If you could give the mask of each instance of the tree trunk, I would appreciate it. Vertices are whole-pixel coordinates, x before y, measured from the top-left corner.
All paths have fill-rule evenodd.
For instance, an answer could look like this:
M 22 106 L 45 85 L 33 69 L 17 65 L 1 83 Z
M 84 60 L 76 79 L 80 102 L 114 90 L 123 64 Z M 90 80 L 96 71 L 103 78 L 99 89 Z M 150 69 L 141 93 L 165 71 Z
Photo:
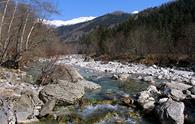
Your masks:
M 26 47 L 26 50 L 28 50 L 28 45 L 29 47 L 28 43 L 29 44 L 30 37 L 32 33 L 35 28 L 36 24 L 36 23 L 35 21 L 31 28 L 28 34 L 25 47 Z
M 8 5 L 10 0 L 7 0 L 6 3 L 4 10 L 3 15 L 1 19 L 0 28 L 0 48 L 2 48 L 2 46 L 3 46 L 1 42 L 2 38 L 2 31 L 3 25 L 5 18 L 5 16 L 7 12 Z
M 11 33 L 11 29 L 15 18 L 17 7 L 17 2 L 14 8 L 13 14 L 10 22 L 7 34 L 8 35 L 7 38 L 4 43 L 3 48 L 2 60 L 0 61 L 2 61 L 6 58 L 7 54 L 7 49 L 10 41 Z
M 27 24 L 29 17 L 30 13 L 28 13 L 25 20 L 24 25 L 22 32 L 20 41 L 19 46 L 19 53 L 21 53 L 23 48 L 23 44 L 24 36 L 26 29 Z

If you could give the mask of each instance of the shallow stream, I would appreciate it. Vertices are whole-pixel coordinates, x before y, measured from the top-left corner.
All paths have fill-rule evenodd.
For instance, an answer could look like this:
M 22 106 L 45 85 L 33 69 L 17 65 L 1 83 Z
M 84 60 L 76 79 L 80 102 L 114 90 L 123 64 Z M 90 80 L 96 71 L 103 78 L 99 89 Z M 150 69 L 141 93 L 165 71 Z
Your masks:
M 98 72 L 96 71 L 84 68 L 76 67 L 81 75 L 88 80 L 99 84 L 103 87 L 101 89 L 93 91 L 87 91 L 85 95 L 82 100 L 82 105 L 80 105 L 81 103 L 74 105 L 66 107 L 60 106 L 55 108 L 56 114 L 57 116 L 60 115 L 58 118 L 48 117 L 44 119 L 43 118 L 41 122 L 35 124 L 154 124 L 156 123 L 152 120 L 147 118 L 147 119 L 142 116 L 138 110 L 132 107 L 128 107 L 120 104 L 117 102 L 119 98 L 123 95 L 127 95 L 128 94 L 131 96 L 135 95 L 138 92 L 142 91 L 147 88 L 148 85 L 144 82 L 136 80 L 130 79 L 129 80 L 124 82 L 111 79 L 111 78 L 113 74 L 107 73 Z M 33 75 L 39 73 L 37 72 L 39 71 L 32 67 L 28 73 Z
M 47 118 L 42 121 L 41 124 L 59 124 L 57 123 L 64 124 L 155 124 L 154 121 L 153 121 L 149 119 L 143 118 L 139 111 L 134 108 L 121 105 L 116 102 L 119 96 L 123 94 L 128 94 L 131 96 L 135 95 L 136 93 L 145 89 L 146 89 L 147 85 L 145 82 L 138 81 L 134 80 L 129 80 L 124 82 L 111 79 L 112 74 L 106 73 L 102 73 L 87 69 L 77 67 L 77 68 L 82 76 L 84 77 L 88 80 L 92 81 L 101 85 L 102 87 L 101 89 L 93 91 L 87 91 L 84 97 L 83 98 L 83 106 L 76 105 L 68 107 L 60 107 L 56 109 L 59 113 L 63 114 L 65 115 L 58 119 L 56 119 L 60 121 L 54 121 L 52 118 L 51 120 Z

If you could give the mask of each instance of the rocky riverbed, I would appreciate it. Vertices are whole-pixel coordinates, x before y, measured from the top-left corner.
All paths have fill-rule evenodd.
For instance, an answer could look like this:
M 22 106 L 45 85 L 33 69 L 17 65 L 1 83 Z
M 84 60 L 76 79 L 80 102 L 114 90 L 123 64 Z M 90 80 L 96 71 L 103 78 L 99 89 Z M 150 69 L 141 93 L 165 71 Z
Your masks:
M 171 81 L 182 82 L 186 83 L 190 85 L 195 85 L 195 77 L 194 72 L 188 71 L 184 71 L 171 68 L 167 68 L 159 67 L 155 65 L 151 66 L 148 66 L 140 64 L 128 63 L 123 64 L 119 62 L 115 61 L 106 62 L 98 61 L 94 61 L 92 58 L 83 56 L 84 55 L 72 55 L 68 56 L 64 56 L 59 58 L 61 59 L 57 62 L 63 64 L 69 64 L 75 66 L 75 65 L 78 66 L 87 68 L 92 69 L 103 72 L 107 72 L 117 74 L 126 74 L 126 75 L 122 75 L 123 78 L 127 77 L 128 73 L 130 77 L 135 75 L 138 76 L 134 78 L 138 79 L 143 80 L 150 82 L 153 82 L 157 80 L 166 80 Z
M 162 124 L 181 124 L 186 123 L 195 124 L 195 91 L 194 93 L 195 87 L 195 77 L 194 72 L 179 70 L 171 68 L 167 68 L 159 67 L 155 65 L 151 66 L 141 65 L 143 64 L 137 64 L 127 63 L 123 64 L 117 61 L 113 62 L 107 62 L 95 61 L 89 57 L 85 57 L 81 55 L 72 55 L 70 56 L 65 56 L 60 59 L 58 63 L 63 63 L 72 65 L 77 66 L 93 69 L 97 71 L 111 73 L 113 74 L 112 79 L 119 80 L 125 80 L 132 79 L 141 80 L 146 82 L 150 85 L 147 90 L 142 91 L 136 94 L 134 98 L 136 104 L 142 111 L 145 115 L 152 115 L 158 119 Z
M 58 70 L 54 74 L 50 75 L 55 82 L 48 82 L 48 84 L 43 85 L 37 84 L 34 82 L 31 75 L 27 75 L 27 73 L 19 70 L 6 69 L 0 67 L 0 123 L 3 124 L 27 123 L 32 123 L 39 122 L 39 119 L 49 115 L 55 116 L 55 112 L 52 110 L 58 105 L 65 106 L 75 104 L 77 100 L 79 100 L 85 94 L 85 90 L 90 90 L 97 89 L 101 88 L 101 86 L 92 82 L 86 80 L 72 67 L 64 65 L 63 66 L 55 65 Z M 59 69 L 60 66 L 60 71 Z
M 48 60 L 41 59 L 40 61 L 36 61 L 26 69 L 26 72 L 18 70 L 5 69 L 0 67 L 0 122 L 3 124 L 27 123 L 38 124 L 55 124 L 62 123 L 85 124 L 122 124 L 153 124 L 157 123 L 168 124 L 195 124 L 195 91 L 194 72 L 178 70 L 176 69 L 159 67 L 155 65 L 149 66 L 138 64 L 114 62 L 108 62 L 94 61 L 92 58 L 79 55 L 62 56 L 54 66 L 54 73 L 49 74 L 49 76 L 43 76 L 41 79 L 45 81 L 38 84 L 37 80 L 42 71 L 43 63 Z

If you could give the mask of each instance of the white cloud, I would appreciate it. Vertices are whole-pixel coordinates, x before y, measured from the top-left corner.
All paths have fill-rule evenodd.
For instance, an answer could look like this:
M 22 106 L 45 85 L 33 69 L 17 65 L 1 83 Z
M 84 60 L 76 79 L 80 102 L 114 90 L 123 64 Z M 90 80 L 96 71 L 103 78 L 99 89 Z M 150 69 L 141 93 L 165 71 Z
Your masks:
M 138 11 L 134 11 L 130 13 L 134 14 L 138 14 L 140 12 Z
M 93 17 L 91 16 L 89 17 L 81 17 L 70 20 L 65 21 L 61 20 L 45 20 L 44 23 L 50 25 L 56 26 L 57 27 L 61 26 L 72 25 L 84 22 L 92 20 L 96 18 L 97 17 Z

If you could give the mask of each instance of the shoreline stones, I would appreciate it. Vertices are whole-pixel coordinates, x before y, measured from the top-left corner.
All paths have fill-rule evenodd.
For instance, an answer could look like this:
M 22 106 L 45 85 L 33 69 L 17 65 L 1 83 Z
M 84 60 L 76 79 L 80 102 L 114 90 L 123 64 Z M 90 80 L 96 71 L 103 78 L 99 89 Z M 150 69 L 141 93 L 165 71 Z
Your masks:
M 79 55 L 75 54 L 76 55 L 61 56 L 59 61 L 57 62 L 60 64 L 67 64 L 69 65 L 78 66 L 91 69 L 98 71 L 104 72 L 106 70 L 111 73 L 116 74 L 131 74 L 142 75 L 146 75 L 147 76 L 143 77 L 138 78 L 141 79 L 145 78 L 146 81 L 149 82 L 153 83 L 155 80 L 153 79 L 168 80 L 177 81 L 191 83 L 191 85 L 195 85 L 195 77 L 194 72 L 190 71 L 177 70 L 172 68 L 165 68 L 154 65 L 152 66 L 147 66 L 142 64 L 128 63 L 123 63 L 115 61 L 110 61 L 106 63 L 102 64 L 102 62 L 100 61 L 85 61 L 83 55 Z
M 12 70 L 10 69 L 0 68 L 0 119 L 1 123 L 5 124 L 26 123 L 32 123 L 40 121 L 36 117 L 43 117 L 49 115 L 55 116 L 53 112 L 54 107 L 59 104 L 73 104 L 85 94 L 85 90 L 92 90 L 101 88 L 101 86 L 92 82 L 86 80 L 73 68 L 69 66 L 58 66 L 57 70 L 60 71 L 55 73 L 50 78 L 54 80 L 54 82 L 48 82 L 43 86 L 39 86 L 35 84 L 27 83 L 33 81 L 27 78 L 30 77 L 25 73 L 21 71 Z
M 195 112 L 194 110 L 195 108 L 193 104 L 195 104 L 195 99 L 194 95 L 191 95 L 191 91 L 193 93 L 194 88 L 190 85 L 174 82 L 165 82 L 157 86 L 151 85 L 148 88 L 148 89 L 137 94 L 136 101 L 138 104 L 144 111 L 147 115 L 148 112 L 154 114 L 159 119 L 162 124 L 184 124 L 184 120 L 190 124 L 194 124 L 195 120 Z
M 162 124 L 184 124 L 184 109 L 185 107 L 183 102 L 176 102 L 170 99 L 168 101 L 163 103 L 155 108 L 157 115 L 158 115 L 160 120 Z
M 129 79 L 130 75 L 126 73 L 122 73 L 124 74 L 114 74 L 111 78 L 111 79 L 116 80 L 125 81 Z

